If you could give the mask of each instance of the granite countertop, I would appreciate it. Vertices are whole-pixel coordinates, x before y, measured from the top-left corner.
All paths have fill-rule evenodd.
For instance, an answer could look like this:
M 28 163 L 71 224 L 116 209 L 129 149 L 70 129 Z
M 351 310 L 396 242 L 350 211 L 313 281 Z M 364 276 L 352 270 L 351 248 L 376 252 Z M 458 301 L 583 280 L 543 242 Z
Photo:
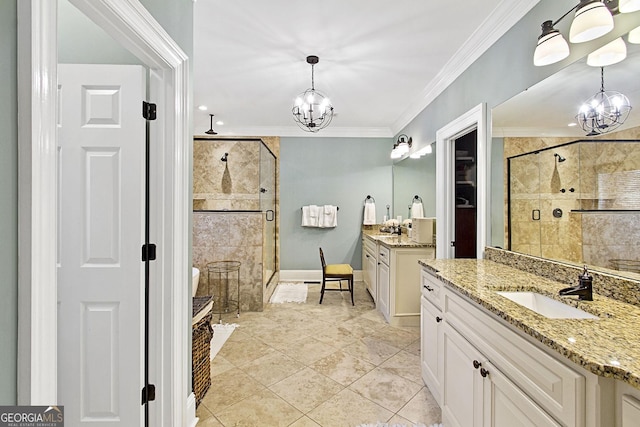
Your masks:
M 431 271 L 454 290 L 477 303 L 551 349 L 597 375 L 621 380 L 640 390 L 640 307 L 595 294 L 592 301 L 578 301 L 575 296 L 558 297 L 558 291 L 568 285 L 492 261 L 471 259 L 444 260 L 422 259 L 418 263 Z M 525 308 L 497 294 L 496 291 L 535 291 L 596 315 L 600 319 L 550 319 Z
M 375 242 L 378 242 L 384 246 L 391 249 L 396 248 L 428 248 L 430 247 L 435 248 L 435 244 L 421 244 L 412 241 L 404 231 L 402 235 L 399 236 L 395 234 L 385 233 L 375 230 L 363 230 L 363 235 Z

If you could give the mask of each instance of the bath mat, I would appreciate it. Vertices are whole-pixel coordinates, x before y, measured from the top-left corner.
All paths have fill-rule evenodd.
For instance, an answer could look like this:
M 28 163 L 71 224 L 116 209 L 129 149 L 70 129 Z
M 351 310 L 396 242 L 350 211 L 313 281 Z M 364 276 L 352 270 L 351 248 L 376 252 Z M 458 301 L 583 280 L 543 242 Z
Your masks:
M 299 283 L 279 283 L 270 300 L 271 303 L 285 303 L 289 302 L 300 303 L 305 303 L 306 301 L 308 288 L 306 284 L 298 282 Z
M 210 359 L 212 360 L 235 329 L 237 326 L 237 324 L 211 324 L 214 332 L 211 342 Z

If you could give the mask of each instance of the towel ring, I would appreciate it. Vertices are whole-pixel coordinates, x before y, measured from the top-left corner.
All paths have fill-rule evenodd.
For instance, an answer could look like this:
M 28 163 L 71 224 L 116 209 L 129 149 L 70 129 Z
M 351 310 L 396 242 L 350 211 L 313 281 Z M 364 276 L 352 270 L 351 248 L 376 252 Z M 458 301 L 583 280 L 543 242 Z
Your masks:
M 367 195 L 366 199 L 365 197 L 365 203 L 375 203 L 375 199 L 370 195 Z
M 412 203 L 416 203 L 417 202 L 422 203 L 422 199 L 417 195 L 415 195 L 412 201 Z

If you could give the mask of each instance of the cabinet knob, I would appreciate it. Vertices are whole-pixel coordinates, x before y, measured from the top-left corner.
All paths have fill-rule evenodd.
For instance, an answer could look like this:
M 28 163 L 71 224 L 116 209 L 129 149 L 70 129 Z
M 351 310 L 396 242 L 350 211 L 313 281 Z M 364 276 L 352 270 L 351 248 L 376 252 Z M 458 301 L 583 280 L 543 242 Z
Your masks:
M 368 258 L 371 257 L 367 254 L 365 255 L 367 259 Z
M 438 322 L 438 323 L 442 321 L 444 319 L 440 318 L 442 317 L 436 316 L 436 322 Z
M 480 371 L 482 377 L 485 378 L 489 375 L 489 371 L 485 370 L 487 369 L 481 368 Z
M 477 360 L 473 360 L 473 366 L 476 370 L 477 369 L 481 366 L 481 363 L 478 361 Z

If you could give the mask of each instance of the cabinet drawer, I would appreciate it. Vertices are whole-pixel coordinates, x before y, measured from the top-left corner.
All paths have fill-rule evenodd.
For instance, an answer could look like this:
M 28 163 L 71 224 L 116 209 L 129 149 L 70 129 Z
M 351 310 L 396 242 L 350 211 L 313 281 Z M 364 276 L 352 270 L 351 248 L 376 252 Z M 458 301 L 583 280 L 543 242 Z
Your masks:
M 442 287 L 442 283 L 436 278 L 423 268 L 421 270 L 421 291 L 425 298 L 437 307 L 440 308 L 441 301 L 440 296 Z
M 363 245 L 365 250 L 369 250 L 371 252 L 376 253 L 376 248 L 377 244 L 373 241 L 366 237 L 364 237 L 363 240 Z
M 564 424 L 575 426 L 584 426 L 585 378 L 548 353 L 513 330 L 448 288 L 443 293 L 444 305 L 444 316 L 447 322 L 475 346 L 514 383 L 549 413 Z
M 379 261 L 385 263 L 383 264 L 389 265 L 390 263 L 390 250 L 384 246 L 380 246 L 379 249 Z

